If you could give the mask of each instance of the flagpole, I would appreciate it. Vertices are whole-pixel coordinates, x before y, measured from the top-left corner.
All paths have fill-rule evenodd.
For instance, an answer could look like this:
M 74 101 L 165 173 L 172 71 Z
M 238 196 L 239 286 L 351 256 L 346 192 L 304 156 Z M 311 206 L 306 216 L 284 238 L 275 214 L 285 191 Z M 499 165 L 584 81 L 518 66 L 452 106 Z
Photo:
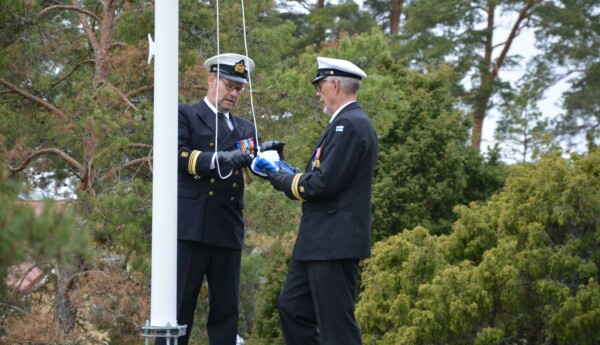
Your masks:
M 178 326 L 176 314 L 177 250 L 177 143 L 178 123 L 177 119 L 178 99 L 178 0 L 155 0 L 155 42 L 149 37 L 150 46 L 148 64 L 154 56 L 154 108 L 153 165 L 152 222 L 151 317 L 144 327 L 147 345 L 150 337 L 166 337 L 168 345 L 172 338 L 177 345 L 177 338 L 185 333 L 186 325 Z

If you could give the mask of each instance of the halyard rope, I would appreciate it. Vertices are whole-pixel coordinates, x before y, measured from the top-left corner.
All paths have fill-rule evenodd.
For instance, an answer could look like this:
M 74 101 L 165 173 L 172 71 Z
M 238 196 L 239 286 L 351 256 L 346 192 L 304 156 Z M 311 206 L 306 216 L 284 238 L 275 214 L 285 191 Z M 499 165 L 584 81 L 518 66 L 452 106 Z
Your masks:
M 217 45 L 217 70 L 216 101 L 215 120 L 215 163 L 219 177 L 225 179 L 232 175 L 233 170 L 226 176 L 222 176 L 220 169 L 218 158 L 218 132 L 219 128 L 218 113 L 218 109 L 219 89 L 218 84 L 220 80 L 220 27 L 219 23 L 220 19 L 219 14 L 219 1 L 217 0 L 216 3 L 216 23 Z M 253 93 L 251 75 L 249 59 L 247 39 L 246 29 L 245 14 L 244 1 L 242 0 L 241 1 L 242 20 L 245 52 L 246 63 L 248 75 L 248 83 L 251 109 L 255 131 L 255 144 L 258 152 L 260 152 L 259 140 L 257 124 L 253 101 Z

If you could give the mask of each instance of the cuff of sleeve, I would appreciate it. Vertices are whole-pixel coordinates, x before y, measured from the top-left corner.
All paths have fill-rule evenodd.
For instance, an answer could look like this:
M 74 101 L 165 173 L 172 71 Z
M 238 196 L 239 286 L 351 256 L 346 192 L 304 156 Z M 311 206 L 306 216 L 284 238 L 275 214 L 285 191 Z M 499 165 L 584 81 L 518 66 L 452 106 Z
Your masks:
M 188 163 L 188 173 L 192 175 L 196 176 L 200 173 L 197 170 L 197 165 L 198 159 L 200 155 L 202 152 L 198 150 L 194 150 L 190 153 Z
M 291 182 L 290 191 L 291 189 L 291 197 L 289 194 L 288 196 L 293 199 L 301 201 L 306 201 L 301 195 L 304 191 L 304 190 L 303 186 L 299 185 L 299 183 L 300 179 L 303 174 L 304 173 L 300 173 L 293 175 Z M 292 177 L 291 174 L 290 177 Z

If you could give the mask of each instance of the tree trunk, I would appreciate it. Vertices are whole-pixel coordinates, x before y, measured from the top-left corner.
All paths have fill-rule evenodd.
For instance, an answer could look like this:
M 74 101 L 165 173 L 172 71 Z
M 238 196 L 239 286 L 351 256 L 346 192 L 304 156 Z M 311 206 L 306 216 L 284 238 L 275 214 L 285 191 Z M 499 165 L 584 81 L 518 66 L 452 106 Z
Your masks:
M 480 84 L 480 88 L 477 93 L 473 113 L 473 117 L 474 125 L 471 138 L 471 144 L 473 148 L 480 150 L 483 129 L 484 119 L 487 112 L 487 106 L 492 93 L 491 90 L 491 83 L 493 78 L 490 74 L 492 67 L 493 38 L 494 26 L 495 2 L 492 0 L 488 2 L 487 22 L 484 58 L 484 65 L 481 70 Z
M 482 133 L 483 123 L 483 118 L 475 118 L 471 138 L 472 147 L 477 149 L 479 150 L 480 149 Z
M 504 46 L 499 56 L 493 64 L 492 61 L 492 53 L 494 48 L 493 44 L 494 18 L 496 5 L 494 0 L 489 0 L 487 13 L 488 17 L 486 32 L 485 53 L 483 64 L 481 70 L 480 88 L 474 101 L 473 119 L 474 123 L 473 134 L 471 140 L 472 147 L 480 151 L 482 130 L 489 100 L 493 94 L 493 82 L 497 76 L 509 51 L 514 40 L 518 35 L 523 22 L 529 15 L 530 9 L 540 0 L 529 0 L 520 11 L 517 19 L 514 24 L 508 37 L 502 46 Z
M 64 337 L 68 335 L 75 325 L 76 321 L 77 311 L 76 307 L 72 304 L 70 299 L 71 279 L 70 280 L 71 275 L 66 267 L 62 265 L 56 265 L 55 269 L 57 280 L 57 284 L 54 304 L 55 332 L 57 339 L 64 339 Z
M 399 33 L 400 22 L 400 18 L 402 14 L 404 0 L 392 0 L 391 3 L 392 3 L 392 7 L 390 17 L 390 32 L 393 37 Z
M 107 80 L 110 67 L 110 50 L 112 42 L 116 8 L 115 3 L 111 0 L 106 0 L 104 5 L 100 25 L 100 38 L 97 51 L 95 52 L 96 66 L 96 73 L 94 79 L 94 86 L 97 87 L 101 85 Z

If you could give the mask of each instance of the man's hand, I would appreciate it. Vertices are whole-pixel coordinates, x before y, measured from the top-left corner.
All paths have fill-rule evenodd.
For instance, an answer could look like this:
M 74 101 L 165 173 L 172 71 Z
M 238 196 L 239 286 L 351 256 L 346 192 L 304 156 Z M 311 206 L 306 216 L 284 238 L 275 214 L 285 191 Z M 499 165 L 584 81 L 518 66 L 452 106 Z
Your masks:
M 286 181 L 286 180 L 293 176 L 289 174 L 280 170 L 281 171 L 275 172 L 266 171 L 267 177 L 267 178 L 271 184 L 276 190 L 285 192 L 289 188 L 288 184 L 290 183 Z
M 267 141 L 261 144 L 261 151 L 276 150 L 279 155 L 280 160 L 284 160 L 284 156 L 283 149 L 286 143 L 285 142 L 277 141 Z
M 219 163 L 221 168 L 228 169 L 237 169 L 251 166 L 252 160 L 250 155 L 239 150 L 235 150 L 233 151 L 221 151 L 217 153 Z

